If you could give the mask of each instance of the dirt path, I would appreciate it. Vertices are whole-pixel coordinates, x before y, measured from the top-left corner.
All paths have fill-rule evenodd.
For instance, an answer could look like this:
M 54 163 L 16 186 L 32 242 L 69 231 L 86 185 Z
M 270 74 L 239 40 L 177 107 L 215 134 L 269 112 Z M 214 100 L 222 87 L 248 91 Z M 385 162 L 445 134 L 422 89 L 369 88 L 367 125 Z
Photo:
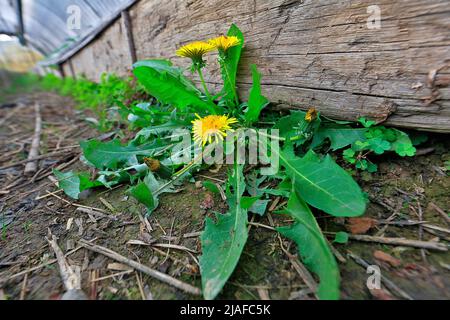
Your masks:
M 84 121 L 70 99 L 47 93 L 35 93 L 20 98 L 27 106 L 15 113 L 0 129 L 0 167 L 22 160 L 27 156 L 34 128 L 34 102 L 39 102 L 42 108 L 43 130 L 40 154 L 61 151 L 66 153 L 39 161 L 39 170 L 33 177 L 23 176 L 23 165 L 0 170 L 0 299 L 58 299 L 65 292 L 57 265 L 52 262 L 54 255 L 45 238 L 49 230 L 58 237 L 58 242 L 65 253 L 77 248 L 79 239 L 95 239 L 96 243 L 195 286 L 200 287 L 200 277 L 197 261 L 201 249 L 197 233 L 203 229 L 204 217 L 216 211 L 225 212 L 226 206 L 219 196 L 213 196 L 204 189 L 187 183 L 180 192 L 163 196 L 159 208 L 149 219 L 152 232 L 138 218 L 146 211 L 125 193 L 127 185 L 110 191 L 101 189 L 85 194 L 78 204 L 102 209 L 116 220 L 95 217 L 79 211 L 49 178 L 52 168 L 64 166 L 64 170 L 85 168 L 79 160 L 80 151 L 77 145 L 80 140 L 102 136 Z M 428 241 L 438 238 L 449 241 L 448 227 L 438 208 L 448 213 L 450 207 L 449 198 L 450 180 L 443 169 L 445 161 L 450 160 L 448 136 L 431 136 L 423 148 L 433 148 L 433 152 L 407 159 L 395 157 L 378 159 L 380 170 L 374 175 L 362 174 L 357 178 L 372 201 L 366 215 L 378 222 L 388 219 L 395 223 L 403 219 L 427 221 L 431 226 L 445 229 L 389 225 L 380 235 Z M 350 251 L 370 264 L 379 266 L 383 275 L 414 299 L 450 299 L 450 256 L 448 252 L 425 251 L 415 248 L 352 241 L 346 245 L 333 245 L 347 260 L 340 263 L 343 299 L 370 299 L 374 297 L 366 287 L 367 271 L 346 255 Z M 269 229 L 253 225 L 244 253 L 236 270 L 220 297 L 232 299 L 259 299 L 268 296 L 272 299 L 313 298 L 292 262 L 280 248 L 280 239 Z M 81 266 L 82 288 L 91 299 L 179 299 L 196 298 L 101 255 L 83 248 L 68 256 L 69 264 Z M 347 222 L 318 214 L 318 221 L 325 232 L 332 232 L 344 230 Z M 400 297 L 395 290 L 390 289 L 377 294 L 377 298 Z M 0 107 L 0 120 L 16 111 L 16 107 Z M 366 233 L 375 236 L 385 227 L 379 223 Z M 270 218 L 253 217 L 253 222 L 270 225 Z M 201 173 L 216 179 L 225 179 L 225 173 Z M 295 255 L 295 246 L 283 239 L 283 246 Z M 280 225 L 284 222 L 272 212 L 273 224 Z M 387 258 L 376 251 L 387 253 L 392 257 Z

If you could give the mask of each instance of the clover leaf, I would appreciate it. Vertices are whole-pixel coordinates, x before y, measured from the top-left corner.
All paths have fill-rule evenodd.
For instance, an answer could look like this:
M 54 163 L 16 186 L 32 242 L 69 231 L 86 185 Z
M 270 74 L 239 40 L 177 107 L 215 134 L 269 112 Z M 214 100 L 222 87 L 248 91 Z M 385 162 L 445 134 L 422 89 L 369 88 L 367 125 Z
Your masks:
M 370 149 L 374 151 L 376 154 L 380 154 L 385 153 L 383 152 L 391 149 L 391 144 L 387 141 L 380 138 L 374 138 L 367 141 L 370 145 Z

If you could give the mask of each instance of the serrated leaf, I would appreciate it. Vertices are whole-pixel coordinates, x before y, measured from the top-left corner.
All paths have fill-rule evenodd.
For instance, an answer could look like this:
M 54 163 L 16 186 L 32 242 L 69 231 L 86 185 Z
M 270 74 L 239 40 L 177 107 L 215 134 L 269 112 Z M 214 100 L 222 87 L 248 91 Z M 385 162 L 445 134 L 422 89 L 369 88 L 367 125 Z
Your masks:
M 148 187 L 145 183 L 146 182 L 140 182 L 135 186 L 130 188 L 129 191 L 130 195 L 137 199 L 140 203 L 144 204 L 147 209 L 147 212 L 150 213 L 157 207 L 156 200 Z
M 57 170 L 53 170 L 53 174 L 55 175 L 58 180 L 58 184 L 59 188 L 63 189 L 65 194 L 74 199 L 79 199 L 79 194 L 85 190 L 102 185 L 99 181 L 90 181 L 89 173 L 76 173 L 72 171 L 66 172 L 64 173 Z
M 154 126 L 146 127 L 142 129 L 138 132 L 133 140 L 138 142 L 140 138 L 141 139 L 147 140 L 153 135 L 159 135 L 164 133 L 171 132 L 177 129 L 183 128 L 186 125 L 181 122 L 169 121 L 168 122 L 163 124 Z
M 149 185 L 147 180 L 146 182 L 144 178 L 144 181 L 139 182 L 136 186 L 131 187 L 128 191 L 130 194 L 132 196 L 141 203 L 147 208 L 147 214 L 150 214 L 153 210 L 157 208 L 159 202 L 158 201 L 157 197 L 153 194 L 151 185 Z
M 287 175 L 294 181 L 295 188 L 307 203 L 332 215 L 339 217 L 352 217 L 361 215 L 364 213 L 366 205 L 362 192 L 359 186 L 347 172 L 335 163 L 333 159 L 328 155 L 321 159 L 312 151 L 309 151 L 303 158 L 295 157 L 283 151 L 279 153 L 281 165 L 285 167 Z
M 208 190 L 216 194 L 220 194 L 220 191 L 217 185 L 214 183 L 210 181 L 203 181 L 203 187 L 204 187 Z
M 259 170 L 254 170 L 248 174 L 246 178 L 247 182 L 247 191 L 252 197 L 257 199 L 248 209 L 248 211 L 257 214 L 261 216 L 265 213 L 269 200 L 259 200 L 265 194 L 274 191 L 276 194 L 278 190 L 268 189 L 267 187 L 263 188 L 260 187 L 260 184 L 266 180 L 268 176 L 261 176 L 259 179 L 258 176 Z
M 246 176 L 247 184 L 247 189 L 248 193 L 252 196 L 262 196 L 264 193 L 264 189 L 266 188 L 261 188 L 260 186 L 262 182 L 264 182 L 267 178 L 267 176 L 262 176 L 258 178 L 259 171 L 257 170 L 253 170 Z
M 286 138 L 295 136 L 299 134 L 299 130 L 298 129 L 300 125 L 304 120 L 306 113 L 302 111 L 291 111 L 291 114 L 287 116 L 283 117 L 278 120 L 274 126 L 274 128 L 279 130 L 279 133 L 280 137 Z
M 244 116 L 245 120 L 249 125 L 257 121 L 262 110 L 264 108 L 269 104 L 269 100 L 261 94 L 261 74 L 259 73 L 255 64 L 252 64 L 251 67 L 253 83 L 250 91 L 248 103 L 248 109 Z
M 134 184 L 136 180 L 137 180 L 143 176 L 148 172 L 148 167 L 145 163 L 143 164 L 138 164 L 124 168 L 116 170 L 100 170 L 98 173 L 99 176 L 96 180 L 108 188 L 111 188 L 116 185 L 120 183 L 129 182 L 130 184 Z
M 166 192 L 173 192 L 172 185 L 168 185 L 163 189 L 161 191 L 161 187 L 165 185 L 167 181 L 163 180 L 158 180 L 153 173 L 149 171 L 143 180 L 144 181 L 139 182 L 136 186 L 132 187 L 128 190 L 130 194 L 135 198 L 141 203 L 145 205 L 147 209 L 147 213 L 149 214 L 158 207 L 159 203 L 158 197 L 161 193 Z
M 142 67 L 148 67 L 156 70 L 160 74 L 168 74 L 177 79 L 187 90 L 200 94 L 200 91 L 194 84 L 190 79 L 184 76 L 181 69 L 173 66 L 172 62 L 168 60 L 158 59 L 149 59 L 145 60 L 138 61 L 133 64 L 133 68 Z
M 255 204 L 260 198 L 259 196 L 255 197 L 242 196 L 241 198 L 241 202 L 240 204 L 243 209 L 247 210 Z
M 318 275 L 320 280 L 317 294 L 320 299 L 331 300 L 335 300 L 339 299 L 339 284 L 340 280 L 339 271 L 337 264 L 325 238 L 324 237 L 311 211 L 306 203 L 298 196 L 297 192 L 293 191 L 289 200 L 287 208 L 281 212 L 290 216 L 297 222 L 289 227 L 280 227 L 276 230 L 283 235 L 295 241 L 298 247 L 298 251 L 301 258 L 304 263 L 310 270 Z
M 226 53 L 224 57 L 222 57 L 223 61 L 221 64 L 221 68 L 222 78 L 224 82 L 224 93 L 223 99 L 227 105 L 236 105 L 234 95 L 236 91 L 236 78 L 237 72 L 242 50 L 244 43 L 244 37 L 242 33 L 238 27 L 233 23 L 227 33 L 227 36 L 236 36 L 240 40 L 240 44 L 236 46 L 229 48 Z
M 248 237 L 247 226 L 248 219 L 246 210 L 241 207 L 242 195 L 245 189 L 245 184 L 242 171 L 243 167 L 235 164 L 233 172 L 229 177 L 229 183 L 227 187 L 227 201 L 230 208 L 226 214 L 216 214 L 216 224 L 211 218 L 206 218 L 205 229 L 201 236 L 202 249 L 203 253 L 200 259 L 200 267 L 202 278 L 203 296 L 207 299 L 214 299 L 222 289 L 228 279 L 234 270 L 238 262 L 243 249 Z
M 132 105 L 128 108 L 126 107 L 122 107 L 121 111 L 122 113 L 127 115 L 127 120 L 135 126 L 133 127 L 144 127 L 148 125 L 151 121 L 154 116 L 151 111 L 150 107 L 150 103 L 140 103 L 136 105 Z
M 212 113 L 215 113 L 215 104 L 205 101 L 200 98 L 200 92 L 188 78 L 184 77 L 179 69 L 172 66 L 171 61 L 161 60 L 145 60 L 136 62 L 133 66 L 133 72 L 139 82 L 143 85 L 147 92 L 163 103 L 170 104 L 182 110 L 190 106 L 194 108 L 199 112 L 208 110 Z
M 259 215 L 262 216 L 264 215 L 267 209 L 268 203 L 269 205 L 270 200 L 257 200 L 248 210 L 248 211 Z
M 132 166 L 138 164 L 137 155 L 145 156 L 151 156 L 165 147 L 162 143 L 156 141 L 139 146 L 129 145 L 123 146 L 118 139 L 107 142 L 102 142 L 94 139 L 91 140 L 80 142 L 80 145 L 83 151 L 85 159 L 94 166 L 99 169 L 104 169 L 106 168 L 115 170 L 121 166 Z
M 314 148 L 318 146 L 327 138 L 330 140 L 332 150 L 337 150 L 352 144 L 357 141 L 365 141 L 365 134 L 368 130 L 364 128 L 357 129 L 351 128 L 328 128 L 319 128 L 315 134 L 310 148 Z

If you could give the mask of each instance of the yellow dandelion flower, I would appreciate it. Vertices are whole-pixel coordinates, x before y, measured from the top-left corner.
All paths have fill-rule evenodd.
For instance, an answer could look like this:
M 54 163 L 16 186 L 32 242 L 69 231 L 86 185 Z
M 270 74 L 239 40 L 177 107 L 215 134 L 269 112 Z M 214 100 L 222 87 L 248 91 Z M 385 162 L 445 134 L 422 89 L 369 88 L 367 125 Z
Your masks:
M 317 114 L 318 114 L 316 109 L 314 108 L 310 108 L 307 112 L 305 116 L 305 120 L 308 122 L 311 122 L 317 118 Z
M 220 51 L 226 52 L 229 48 L 239 45 L 241 43 L 238 37 L 234 36 L 225 36 L 223 35 L 209 40 L 208 43 L 212 46 Z
M 238 122 L 236 118 L 231 117 L 231 118 L 226 115 L 209 115 L 203 118 L 202 119 L 197 113 L 196 115 L 198 119 L 192 121 L 193 126 L 192 130 L 194 137 L 194 142 L 200 144 L 200 143 L 204 146 L 207 142 L 211 143 L 212 141 L 223 140 L 223 137 L 227 136 L 227 131 L 234 131 L 231 127 L 231 125 Z
M 183 46 L 176 51 L 177 56 L 186 57 L 192 59 L 193 63 L 202 66 L 204 62 L 203 61 L 203 55 L 210 51 L 214 50 L 215 48 L 210 44 L 206 42 L 200 41 L 196 41 Z

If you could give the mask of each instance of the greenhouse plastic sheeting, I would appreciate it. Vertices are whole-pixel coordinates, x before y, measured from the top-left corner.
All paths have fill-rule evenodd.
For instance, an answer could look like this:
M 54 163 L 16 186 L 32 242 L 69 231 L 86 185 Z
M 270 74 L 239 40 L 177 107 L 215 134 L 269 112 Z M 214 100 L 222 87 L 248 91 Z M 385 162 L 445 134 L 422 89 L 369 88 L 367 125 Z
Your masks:
M 21 0 L 24 32 L 24 37 L 28 45 L 29 45 L 43 54 L 56 56 L 61 54 L 81 41 L 94 30 L 99 26 L 111 20 L 123 9 L 136 1 L 130 0 Z M 17 11 L 19 0 L 0 0 L 0 34 L 19 35 L 20 25 Z

